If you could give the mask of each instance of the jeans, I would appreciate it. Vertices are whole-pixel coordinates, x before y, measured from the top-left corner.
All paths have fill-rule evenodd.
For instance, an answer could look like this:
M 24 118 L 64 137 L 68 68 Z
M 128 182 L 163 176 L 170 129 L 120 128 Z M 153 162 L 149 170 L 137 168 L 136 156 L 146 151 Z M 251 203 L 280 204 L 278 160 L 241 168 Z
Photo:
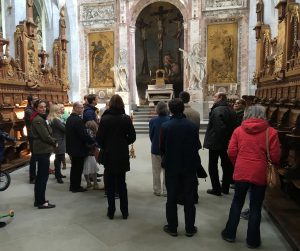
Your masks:
M 178 197 L 182 192 L 179 190 L 183 190 L 183 195 L 185 219 L 185 226 L 186 232 L 190 232 L 194 231 L 194 226 L 196 213 L 195 204 L 194 206 L 195 200 L 195 189 L 197 186 L 197 182 L 196 173 L 192 174 L 170 174 L 166 171 L 165 175 L 167 192 L 166 215 L 167 220 L 169 229 L 174 232 L 177 231 L 178 223 L 177 207 Z
M 112 215 L 113 215 L 116 209 L 115 204 L 115 193 L 117 192 L 119 193 L 120 203 L 120 209 L 122 213 L 123 216 L 128 216 L 128 198 L 126 180 L 126 174 L 125 172 L 121 174 L 111 174 L 106 172 L 106 181 L 105 186 L 107 194 L 108 208 L 108 213 Z M 116 186 L 118 191 L 115 190 Z
M 249 189 L 251 189 L 250 198 L 250 211 L 248 223 L 247 236 L 247 244 L 248 244 L 254 247 L 258 247 L 261 242 L 260 231 L 261 213 L 262 205 L 264 198 L 265 194 L 266 186 L 259 186 L 251 183 L 245 182 L 235 182 L 235 192 L 233 200 L 231 206 L 228 220 L 225 228 L 223 232 L 224 237 L 232 239 L 235 239 L 236 235 L 237 228 L 240 220 L 240 214 L 244 204 L 245 198 Z
M 223 171 L 222 184 L 222 191 L 227 192 L 229 191 L 229 187 L 232 182 L 233 170 L 233 166 L 229 159 L 227 154 L 227 150 L 226 149 L 224 150 L 209 150 L 209 173 L 213 190 L 217 192 L 221 192 L 221 187 L 219 179 L 218 166 L 218 162 L 219 156 L 221 159 L 221 166 Z
M 44 154 L 35 154 L 35 157 L 37 161 L 38 165 L 37 175 L 36 178 L 34 190 L 35 194 L 35 202 L 39 205 L 40 205 L 44 204 L 46 200 L 45 196 L 46 188 L 47 183 L 49 174 L 50 158 L 51 153 L 48 153 Z
M 62 174 L 61 173 L 61 164 L 65 158 L 65 154 L 64 153 L 62 154 L 55 154 L 54 164 L 55 168 L 55 175 L 56 179 L 57 179 L 61 178 Z

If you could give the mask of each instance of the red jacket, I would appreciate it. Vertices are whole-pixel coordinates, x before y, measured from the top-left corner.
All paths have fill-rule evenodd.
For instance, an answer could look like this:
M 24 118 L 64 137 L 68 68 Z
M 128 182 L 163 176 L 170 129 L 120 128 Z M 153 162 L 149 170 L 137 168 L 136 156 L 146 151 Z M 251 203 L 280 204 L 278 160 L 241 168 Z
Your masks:
M 257 185 L 266 185 L 266 169 L 267 165 L 266 144 L 266 129 L 269 127 L 269 146 L 271 159 L 273 164 L 278 166 L 280 159 L 280 146 L 277 132 L 274 128 L 268 126 L 268 122 L 262 119 L 248 119 L 243 122 L 241 126 L 235 129 L 229 144 L 228 151 L 228 155 L 234 166 L 234 170 L 233 179 L 236 181 L 241 181 L 253 183 Z

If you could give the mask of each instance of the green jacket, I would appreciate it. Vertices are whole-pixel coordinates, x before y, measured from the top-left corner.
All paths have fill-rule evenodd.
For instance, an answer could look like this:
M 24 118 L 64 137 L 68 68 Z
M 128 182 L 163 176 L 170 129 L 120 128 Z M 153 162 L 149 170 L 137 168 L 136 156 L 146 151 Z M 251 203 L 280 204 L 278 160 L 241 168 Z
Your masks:
M 35 154 L 39 154 L 52 153 L 54 150 L 56 143 L 56 139 L 52 137 L 52 131 L 51 127 L 47 124 L 46 120 L 41 117 L 42 116 L 36 115 L 32 121 L 31 128 L 33 139 L 33 153 Z

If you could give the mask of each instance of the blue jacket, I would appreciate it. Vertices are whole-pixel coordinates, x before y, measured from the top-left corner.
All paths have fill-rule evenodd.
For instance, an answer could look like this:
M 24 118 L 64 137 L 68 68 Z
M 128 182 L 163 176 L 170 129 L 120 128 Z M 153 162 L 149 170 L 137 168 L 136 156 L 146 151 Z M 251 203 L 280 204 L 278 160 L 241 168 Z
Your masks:
M 152 118 L 149 122 L 149 136 L 152 144 L 151 145 L 151 153 L 156 155 L 160 155 L 159 143 L 160 139 L 160 132 L 162 123 L 169 121 L 170 117 L 168 116 L 157 116 L 159 117 Z
M 200 157 L 198 152 L 201 147 L 198 128 L 194 123 L 186 119 L 184 115 L 179 116 L 172 116 L 168 122 L 163 123 L 161 127 L 160 142 L 160 149 L 162 156 L 162 167 L 165 168 L 166 174 L 170 175 L 187 174 L 196 174 L 196 170 L 199 165 L 200 161 Z
M 95 120 L 93 121 L 97 122 L 96 115 L 96 109 L 97 109 L 96 107 L 89 104 L 87 104 L 84 109 L 83 116 L 83 122 L 86 123 L 88 121 Z

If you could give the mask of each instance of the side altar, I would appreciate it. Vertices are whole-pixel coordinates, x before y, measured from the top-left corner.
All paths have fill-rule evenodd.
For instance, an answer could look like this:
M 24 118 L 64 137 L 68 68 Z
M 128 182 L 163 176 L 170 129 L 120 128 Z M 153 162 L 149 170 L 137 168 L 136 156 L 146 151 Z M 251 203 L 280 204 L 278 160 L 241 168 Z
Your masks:
M 173 88 L 173 84 L 165 84 L 165 71 L 161 69 L 160 69 L 156 71 L 156 74 L 155 85 L 148 85 L 148 89 L 147 87 L 145 98 L 149 101 L 149 106 L 154 106 L 154 102 L 164 101 L 164 102 L 168 101 L 172 99 L 174 95 Z

